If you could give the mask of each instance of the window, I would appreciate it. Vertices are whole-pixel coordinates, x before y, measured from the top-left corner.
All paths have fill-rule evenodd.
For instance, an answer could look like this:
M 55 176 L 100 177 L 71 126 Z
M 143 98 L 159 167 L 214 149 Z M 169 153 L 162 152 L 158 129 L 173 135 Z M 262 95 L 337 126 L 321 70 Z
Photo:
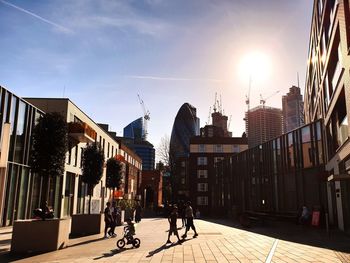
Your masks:
M 197 160 L 197 165 L 207 165 L 207 157 L 198 157 Z
M 307 168 L 312 167 L 313 154 L 312 150 L 311 139 L 311 135 L 310 126 L 306 126 L 301 129 L 302 140 L 302 144 L 303 160 L 304 168 Z
M 232 149 L 233 153 L 237 153 L 240 152 L 240 148 L 239 145 L 232 145 Z
M 223 152 L 223 146 L 220 144 L 218 144 L 214 146 L 214 152 L 219 152 L 219 153 Z
M 197 170 L 197 178 L 200 179 L 204 178 L 208 178 L 208 170 Z
M 181 178 L 181 184 L 183 184 L 184 186 L 185 182 L 185 178 Z
M 206 148 L 204 144 L 200 144 L 198 150 L 200 152 L 205 152 L 206 150 Z
M 200 192 L 207 192 L 208 190 L 208 183 L 198 183 L 197 186 L 197 191 Z
M 207 206 L 208 204 L 208 197 L 206 196 L 198 196 L 197 199 L 197 205 Z
M 214 164 L 215 164 L 225 159 L 223 158 L 225 157 L 214 157 Z
M 208 130 L 208 137 L 213 137 L 214 133 L 214 131 L 212 127 L 209 127 Z

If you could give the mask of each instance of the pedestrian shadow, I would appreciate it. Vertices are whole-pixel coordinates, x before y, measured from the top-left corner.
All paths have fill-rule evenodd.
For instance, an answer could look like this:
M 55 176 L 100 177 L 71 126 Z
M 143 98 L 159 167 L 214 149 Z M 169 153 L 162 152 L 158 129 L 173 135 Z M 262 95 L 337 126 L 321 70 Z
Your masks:
M 183 227 L 177 227 L 177 230 L 179 230 L 183 229 Z M 169 232 L 169 229 L 165 231 L 165 232 Z
M 107 253 L 103 253 L 102 256 L 97 257 L 92 260 L 98 260 L 104 258 L 108 258 L 123 252 L 127 250 L 133 249 L 133 247 L 129 248 L 115 249 L 109 250 L 111 251 Z
M 180 241 L 182 242 L 179 242 L 173 243 L 169 245 L 165 244 L 154 250 L 149 252 L 150 253 L 146 256 L 147 258 L 151 257 L 156 254 L 162 251 L 178 245 L 182 245 L 185 242 L 189 240 L 184 239 L 182 240 Z

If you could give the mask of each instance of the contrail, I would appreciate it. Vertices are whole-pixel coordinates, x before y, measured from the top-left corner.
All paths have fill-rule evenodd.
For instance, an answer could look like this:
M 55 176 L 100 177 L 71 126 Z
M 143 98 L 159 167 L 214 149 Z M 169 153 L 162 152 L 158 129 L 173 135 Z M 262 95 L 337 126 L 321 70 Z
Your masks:
M 59 29 L 64 32 L 69 33 L 73 33 L 73 31 L 65 27 L 53 22 L 46 19 L 29 11 L 15 5 L 3 0 L 0 0 L 0 2 L 6 5 L 16 9 L 20 11 L 30 15 L 36 18 L 53 26 Z
M 163 80 L 180 81 L 202 81 L 219 82 L 224 82 L 223 80 L 210 78 L 203 78 L 205 79 L 199 78 L 184 78 L 166 77 L 149 76 L 137 75 L 128 75 L 127 78 L 142 79 L 159 80 Z

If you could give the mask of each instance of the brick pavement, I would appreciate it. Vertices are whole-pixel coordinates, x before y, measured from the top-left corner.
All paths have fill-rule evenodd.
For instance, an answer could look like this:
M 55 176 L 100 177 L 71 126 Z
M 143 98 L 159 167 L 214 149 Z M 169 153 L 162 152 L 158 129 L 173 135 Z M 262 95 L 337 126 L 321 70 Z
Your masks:
M 13 261 L 15 259 L 8 255 L 0 258 L 1 262 L 9 261 L 18 262 L 137 262 L 153 263 L 162 262 L 245 262 L 266 262 L 267 259 L 274 262 L 345 262 L 346 257 L 350 256 L 350 239 L 342 235 L 332 240 L 326 238 L 313 229 L 304 229 L 294 225 L 261 228 L 257 227 L 246 230 L 224 225 L 219 222 L 212 222 L 201 220 L 194 220 L 199 234 L 198 238 L 192 238 L 193 233 L 189 232 L 188 238 L 181 245 L 176 243 L 169 245 L 164 245 L 167 238 L 167 232 L 168 224 L 166 219 L 143 219 L 141 223 L 137 225 L 136 230 L 137 235 L 141 240 L 141 247 L 137 249 L 130 248 L 130 246 L 123 250 L 116 248 L 115 244 L 122 231 L 121 227 L 117 228 L 118 237 L 104 240 L 97 236 L 85 237 L 78 240 L 72 240 L 69 248 Z M 176 241 L 176 237 L 172 236 L 172 241 Z M 181 235 L 185 230 L 179 230 Z M 287 229 L 287 233 L 282 233 Z M 275 250 L 271 251 L 274 246 Z

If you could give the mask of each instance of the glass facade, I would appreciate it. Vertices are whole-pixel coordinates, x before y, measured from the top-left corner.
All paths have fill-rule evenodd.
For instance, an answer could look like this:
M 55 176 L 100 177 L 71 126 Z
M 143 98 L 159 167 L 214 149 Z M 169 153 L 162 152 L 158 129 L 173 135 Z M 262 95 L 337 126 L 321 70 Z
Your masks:
M 132 122 L 124 128 L 123 132 L 123 136 L 129 138 L 136 140 L 140 140 L 140 141 L 144 139 L 146 134 L 145 135 L 145 131 L 142 117 L 139 118 Z
M 294 215 L 296 216 L 301 206 L 306 205 L 310 210 L 317 209 L 324 211 L 327 205 L 326 200 L 326 173 L 324 169 L 323 151 L 323 143 L 321 131 L 321 121 L 317 121 L 276 138 L 272 140 L 225 159 L 215 165 L 217 179 L 214 186 L 215 192 L 213 194 L 214 200 L 212 209 L 216 209 L 220 211 L 231 211 L 233 206 L 240 212 L 262 212 L 274 214 Z
M 199 119 L 196 115 L 196 108 L 185 102 L 181 107 L 178 112 L 175 119 L 172 131 L 170 143 L 170 152 L 173 158 L 178 157 L 184 157 L 188 156 L 189 152 L 190 139 L 191 137 L 199 135 Z
M 0 129 L 2 141 L 0 144 L 1 148 L 1 154 L 5 154 L 7 149 L 3 148 L 3 143 L 8 137 L 9 143 L 7 167 L 1 167 L 1 173 L 5 175 L 2 179 L 4 184 L 3 201 L 3 205 L 1 208 L 1 226 L 11 225 L 14 220 L 21 219 L 31 218 L 33 209 L 40 206 L 41 184 L 41 178 L 30 172 L 29 161 L 29 157 L 31 145 L 31 132 L 36 122 L 36 119 L 44 113 L 2 87 L 0 87 Z M 48 204 L 58 210 L 58 198 L 56 198 L 56 206 L 54 203 L 54 197 Z M 4 126 L 7 122 L 10 126 L 10 130 L 9 134 L 5 134 Z

